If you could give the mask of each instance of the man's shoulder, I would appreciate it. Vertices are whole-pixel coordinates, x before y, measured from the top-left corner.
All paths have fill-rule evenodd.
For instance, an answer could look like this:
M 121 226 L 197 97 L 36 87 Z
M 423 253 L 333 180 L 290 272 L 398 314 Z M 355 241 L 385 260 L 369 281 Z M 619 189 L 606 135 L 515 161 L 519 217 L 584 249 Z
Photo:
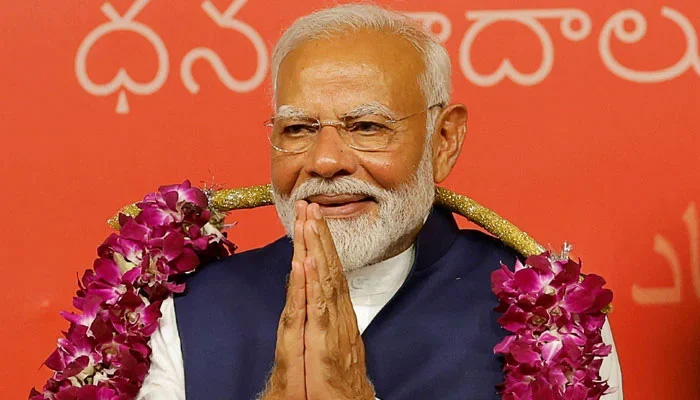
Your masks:
M 477 229 L 459 229 L 457 237 L 457 241 L 459 241 L 461 245 L 469 244 L 498 251 L 503 251 L 516 252 L 512 248 L 508 247 L 502 240 L 495 236 Z
M 462 304 L 471 308 L 476 304 L 484 304 L 484 318 L 491 318 L 490 310 L 494 307 L 494 299 L 491 289 L 491 276 L 494 271 L 499 269 L 502 263 L 512 268 L 519 256 L 517 252 L 506 245 L 498 238 L 474 229 L 457 230 L 452 241 L 433 263 L 425 262 L 420 262 L 416 264 L 414 276 L 418 290 L 428 293 L 439 293 L 444 304 Z M 417 255 L 419 260 L 425 260 L 418 248 Z
M 517 258 L 523 257 L 515 250 L 496 237 L 475 229 L 460 229 L 451 248 L 451 252 L 455 252 L 458 257 L 463 257 L 479 264 L 485 261 L 491 261 L 496 260 L 495 269 L 503 262 L 511 267 Z

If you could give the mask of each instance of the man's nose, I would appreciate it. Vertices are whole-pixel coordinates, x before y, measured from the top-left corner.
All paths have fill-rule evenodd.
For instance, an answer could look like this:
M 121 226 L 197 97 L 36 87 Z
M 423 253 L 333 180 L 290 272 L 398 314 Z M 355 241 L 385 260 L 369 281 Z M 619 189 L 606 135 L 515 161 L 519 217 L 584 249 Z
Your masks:
M 354 173 L 357 167 L 357 161 L 355 153 L 344 141 L 338 129 L 333 126 L 324 126 L 317 134 L 316 141 L 312 147 L 308 152 L 309 157 L 307 167 L 307 171 L 309 175 L 322 177 L 328 179 L 332 178 L 336 176 L 350 175 Z

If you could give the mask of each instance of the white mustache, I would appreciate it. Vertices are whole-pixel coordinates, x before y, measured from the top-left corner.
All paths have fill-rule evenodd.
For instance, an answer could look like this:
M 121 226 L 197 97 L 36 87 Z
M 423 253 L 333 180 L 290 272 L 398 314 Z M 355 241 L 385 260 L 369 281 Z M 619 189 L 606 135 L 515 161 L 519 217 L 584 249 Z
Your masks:
M 385 199 L 392 191 L 380 188 L 359 179 L 347 176 L 337 178 L 331 179 L 325 179 L 317 177 L 312 178 L 304 182 L 290 194 L 290 200 L 294 202 L 318 195 L 361 195 L 373 198 L 380 202 Z

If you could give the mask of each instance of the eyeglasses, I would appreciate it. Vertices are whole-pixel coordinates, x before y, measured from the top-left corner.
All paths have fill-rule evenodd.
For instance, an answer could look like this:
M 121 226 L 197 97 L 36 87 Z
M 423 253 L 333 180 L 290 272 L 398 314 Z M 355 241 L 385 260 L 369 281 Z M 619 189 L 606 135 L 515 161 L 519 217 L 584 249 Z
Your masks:
M 268 138 L 273 148 L 280 152 L 292 154 L 303 153 L 313 146 L 320 131 L 325 125 L 335 127 L 346 144 L 353 149 L 370 152 L 383 150 L 388 146 L 400 122 L 428 111 L 436 107 L 445 107 L 441 102 L 418 112 L 400 118 L 394 119 L 381 114 L 373 113 L 358 116 L 354 115 L 341 117 L 337 120 L 322 121 L 316 118 L 303 116 L 285 117 L 279 118 L 271 117 L 264 125 L 271 128 Z

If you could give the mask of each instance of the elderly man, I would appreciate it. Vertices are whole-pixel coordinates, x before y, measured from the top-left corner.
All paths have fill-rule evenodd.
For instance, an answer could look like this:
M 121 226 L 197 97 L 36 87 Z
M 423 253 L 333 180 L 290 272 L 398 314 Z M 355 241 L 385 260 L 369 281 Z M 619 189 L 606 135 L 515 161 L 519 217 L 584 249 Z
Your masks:
M 497 325 L 489 276 L 500 261 L 512 265 L 517 255 L 496 239 L 476 231 L 459 231 L 449 211 L 433 207 L 434 184 L 446 179 L 460 154 L 466 130 L 467 110 L 463 104 L 450 104 L 450 61 L 446 50 L 434 39 L 402 16 L 374 6 L 350 5 L 323 10 L 297 20 L 282 36 L 274 52 L 272 67 L 275 111 L 269 122 L 271 149 L 271 178 L 277 212 L 291 239 L 283 238 L 263 248 L 241 253 L 207 266 L 188 279 L 188 292 L 164 303 L 160 330 L 152 337 L 153 365 L 138 398 L 145 399 L 352 399 L 498 399 L 495 386 L 503 380 L 501 365 L 492 348 L 506 333 Z M 613 385 L 619 385 L 619 370 L 614 356 L 602 369 Z

